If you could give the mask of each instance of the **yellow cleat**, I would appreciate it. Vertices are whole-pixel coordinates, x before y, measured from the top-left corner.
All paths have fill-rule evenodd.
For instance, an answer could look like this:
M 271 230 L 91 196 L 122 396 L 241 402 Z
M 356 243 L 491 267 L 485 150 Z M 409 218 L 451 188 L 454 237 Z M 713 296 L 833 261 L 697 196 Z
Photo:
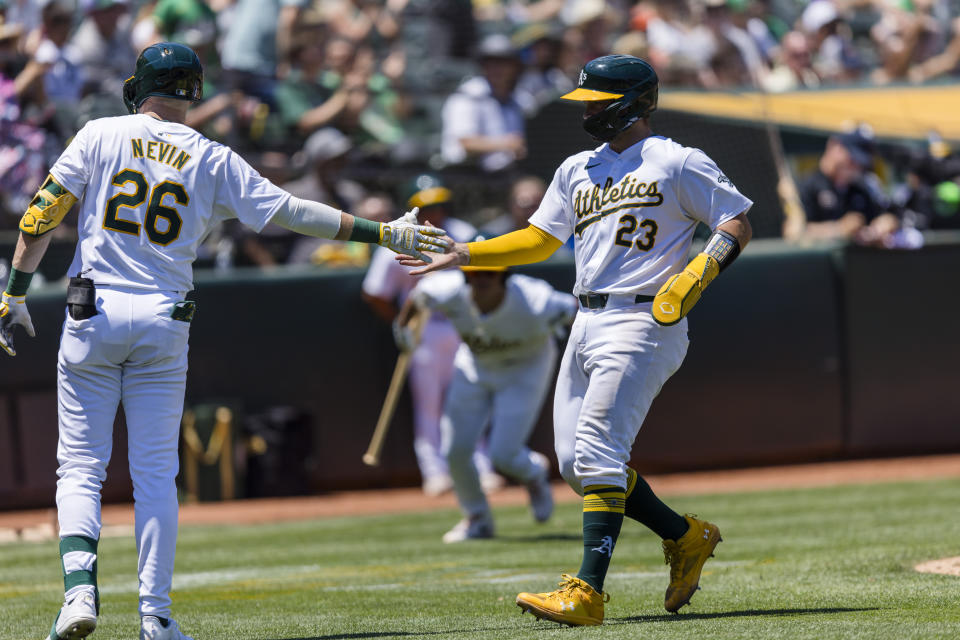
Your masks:
M 670 565 L 670 583 L 666 591 L 664 605 L 666 610 L 674 613 L 688 603 L 697 589 L 702 569 L 707 559 L 713 555 L 714 548 L 722 540 L 718 528 L 712 524 L 689 515 L 684 515 L 690 528 L 678 541 L 664 540 L 663 547 L 666 563 Z
M 557 590 L 547 593 L 521 593 L 517 596 L 516 603 L 524 612 L 530 611 L 537 619 L 545 619 L 572 626 L 601 625 L 604 617 L 604 603 L 610 600 L 607 593 L 599 594 L 588 584 L 581 579 L 562 573 L 562 579 Z

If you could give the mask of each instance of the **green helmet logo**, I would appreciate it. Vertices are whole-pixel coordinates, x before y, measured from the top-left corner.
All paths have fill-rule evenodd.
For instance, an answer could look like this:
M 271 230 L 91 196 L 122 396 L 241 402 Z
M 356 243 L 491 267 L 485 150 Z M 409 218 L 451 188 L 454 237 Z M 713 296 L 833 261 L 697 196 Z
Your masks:
M 135 73 L 124 83 L 123 98 L 129 112 L 136 113 L 143 101 L 152 96 L 197 101 L 202 97 L 203 74 L 202 66 L 195 52 L 187 46 L 178 43 L 162 42 L 148 47 L 141 52 L 136 63 Z

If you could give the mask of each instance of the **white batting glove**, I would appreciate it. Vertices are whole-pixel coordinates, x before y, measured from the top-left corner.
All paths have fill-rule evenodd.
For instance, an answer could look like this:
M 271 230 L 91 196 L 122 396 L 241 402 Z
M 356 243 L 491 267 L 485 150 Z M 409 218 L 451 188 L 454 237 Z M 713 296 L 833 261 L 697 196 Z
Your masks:
M 16 351 L 13 344 L 13 335 L 14 327 L 18 325 L 23 326 L 29 337 L 35 337 L 35 331 L 26 304 L 26 296 L 11 296 L 4 292 L 0 298 L 0 347 L 11 356 L 16 356 Z
M 416 346 L 417 340 L 411 328 L 407 325 L 402 325 L 395 319 L 392 324 L 393 335 L 395 343 L 398 349 L 403 352 L 412 351 Z
M 432 258 L 423 252 L 428 251 L 438 253 L 445 253 L 450 246 L 450 241 L 445 237 L 445 232 L 437 227 L 422 225 L 417 223 L 418 206 L 413 209 L 391 223 L 384 224 L 380 244 L 398 253 L 412 256 L 428 263 L 432 262 Z

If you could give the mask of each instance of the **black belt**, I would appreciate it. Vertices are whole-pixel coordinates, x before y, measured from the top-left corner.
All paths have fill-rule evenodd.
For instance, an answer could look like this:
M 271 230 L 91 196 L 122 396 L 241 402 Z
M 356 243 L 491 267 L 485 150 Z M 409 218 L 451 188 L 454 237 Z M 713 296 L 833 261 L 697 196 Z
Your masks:
M 601 293 L 589 293 L 585 294 L 580 294 L 577 296 L 582 306 L 589 309 L 602 309 L 606 307 L 609 298 L 609 294 Z M 654 301 L 654 296 L 642 295 L 636 295 L 634 299 L 635 304 L 650 302 Z

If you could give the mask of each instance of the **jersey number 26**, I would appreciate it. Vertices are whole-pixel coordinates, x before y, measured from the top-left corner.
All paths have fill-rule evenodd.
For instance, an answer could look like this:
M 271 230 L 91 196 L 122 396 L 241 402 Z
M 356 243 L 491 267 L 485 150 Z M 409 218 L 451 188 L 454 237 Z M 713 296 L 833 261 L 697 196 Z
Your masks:
M 183 185 L 166 180 L 156 185 L 151 189 L 142 172 L 130 169 L 123 169 L 110 182 L 117 187 L 125 188 L 128 183 L 132 183 L 135 189 L 132 193 L 120 192 L 108 200 L 105 212 L 103 227 L 110 230 L 133 235 L 140 235 L 141 223 L 121 218 L 119 214 L 122 207 L 135 209 L 147 201 L 147 195 L 149 191 L 149 202 L 142 227 L 150 242 L 163 246 L 168 245 L 179 237 L 182 225 L 182 219 L 177 210 L 164 204 L 164 196 L 170 195 L 176 204 L 186 206 L 189 202 L 189 197 Z

